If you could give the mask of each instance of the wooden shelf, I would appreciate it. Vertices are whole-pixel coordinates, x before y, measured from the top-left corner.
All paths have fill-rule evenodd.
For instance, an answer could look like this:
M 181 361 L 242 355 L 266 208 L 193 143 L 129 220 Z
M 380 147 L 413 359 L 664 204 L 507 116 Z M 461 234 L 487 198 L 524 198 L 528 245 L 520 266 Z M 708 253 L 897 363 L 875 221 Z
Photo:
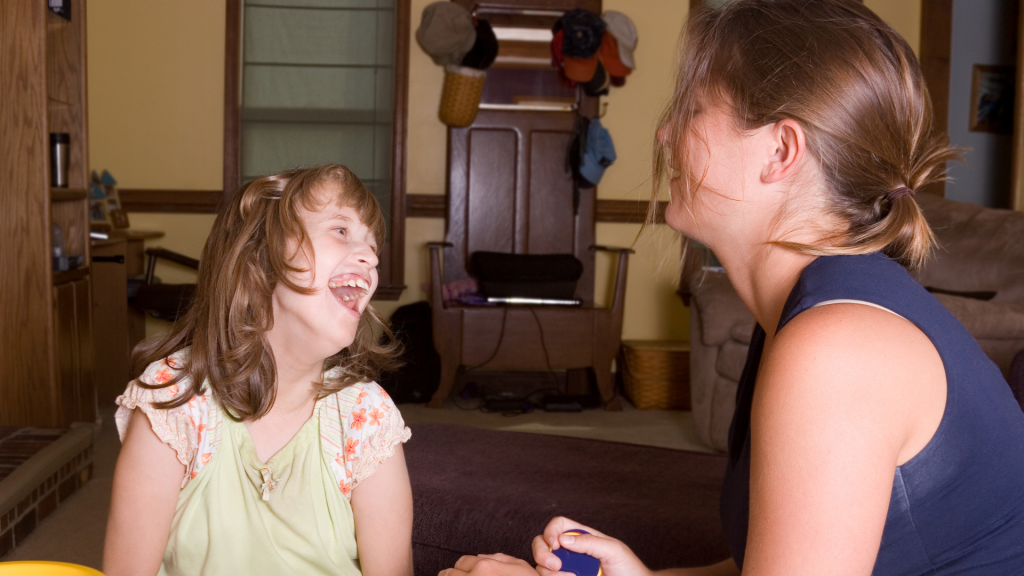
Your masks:
M 51 202 L 62 202 L 84 200 L 88 198 L 88 191 L 84 189 L 56 188 L 51 188 Z
M 64 284 L 88 276 L 90 270 L 87 264 L 75 269 L 62 272 L 54 272 L 53 279 L 53 284 L 56 285 Z

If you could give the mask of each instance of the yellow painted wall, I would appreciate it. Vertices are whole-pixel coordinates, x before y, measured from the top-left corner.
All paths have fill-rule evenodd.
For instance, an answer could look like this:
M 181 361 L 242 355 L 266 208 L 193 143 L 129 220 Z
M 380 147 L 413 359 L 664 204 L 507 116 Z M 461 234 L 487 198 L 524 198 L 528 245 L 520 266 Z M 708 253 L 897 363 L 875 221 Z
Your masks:
M 920 49 L 921 27 L 921 0 L 864 0 L 864 4 L 899 32 L 913 49 L 918 53 Z
M 213 189 L 222 188 L 223 99 L 225 6 L 223 0 L 177 0 L 173 2 L 139 2 L 132 0 L 107 0 L 88 3 L 88 52 L 90 160 L 93 167 L 110 169 L 123 188 Z M 603 122 L 613 136 L 619 160 L 607 171 L 599 187 L 600 199 L 648 199 L 652 139 L 659 112 L 670 93 L 678 37 L 689 6 L 685 0 L 634 2 L 627 0 L 605 0 L 605 8 L 630 14 L 641 37 L 636 54 L 638 68 L 623 87 L 612 90 Z M 688 311 L 674 294 L 679 247 L 674 232 L 658 225 L 636 245 L 637 253 L 631 258 L 623 338 L 631 339 L 688 338 Z M 413 194 L 444 194 L 446 129 L 437 117 L 443 74 L 411 39 L 410 85 L 407 190 Z M 406 291 L 399 302 L 377 302 L 378 308 L 388 315 L 399 305 L 426 297 L 419 286 L 429 279 L 425 242 L 443 239 L 443 220 L 409 218 L 406 231 Z M 167 231 L 167 236 L 153 243 L 197 258 L 214 219 L 211 215 L 132 214 L 132 227 Z M 919 45 L 920 0 L 866 0 L 866 4 L 895 26 L 915 48 Z M 598 224 L 597 242 L 610 245 L 632 245 L 639 230 L 639 225 Z M 598 256 L 598 301 L 605 301 L 611 280 L 610 259 Z M 189 281 L 190 272 L 164 265 L 157 273 L 169 282 Z M 418 27 L 422 10 L 431 0 L 412 0 L 412 33 Z
M 139 2 L 132 0 L 108 0 L 87 3 L 87 33 L 89 133 L 89 158 L 92 169 L 108 169 L 123 188 L 216 190 L 222 188 L 223 152 L 223 100 L 225 28 L 225 6 L 223 1 L 179 0 L 172 2 Z M 157 214 L 132 213 L 129 220 L 133 228 L 166 231 L 167 237 L 151 242 L 198 258 L 213 221 L 213 215 Z M 160 266 L 159 275 L 167 282 L 189 282 L 195 275 L 174 265 Z

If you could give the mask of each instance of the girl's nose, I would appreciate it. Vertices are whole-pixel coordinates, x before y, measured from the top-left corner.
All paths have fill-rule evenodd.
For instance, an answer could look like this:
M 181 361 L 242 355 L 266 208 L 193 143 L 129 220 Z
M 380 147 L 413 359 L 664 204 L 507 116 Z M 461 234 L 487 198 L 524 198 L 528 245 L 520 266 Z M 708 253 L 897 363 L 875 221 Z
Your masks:
M 379 259 L 371 245 L 367 243 L 363 243 L 361 248 L 357 252 L 356 256 L 360 262 L 366 265 L 370 268 L 374 268 L 379 264 Z

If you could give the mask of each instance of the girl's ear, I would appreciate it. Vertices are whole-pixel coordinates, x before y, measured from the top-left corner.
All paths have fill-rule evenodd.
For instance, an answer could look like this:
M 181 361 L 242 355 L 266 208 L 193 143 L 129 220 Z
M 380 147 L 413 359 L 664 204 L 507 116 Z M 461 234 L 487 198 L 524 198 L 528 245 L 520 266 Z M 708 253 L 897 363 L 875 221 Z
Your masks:
M 764 183 L 774 183 L 787 179 L 799 170 L 806 151 L 806 141 L 804 131 L 798 122 L 787 118 L 776 123 L 770 128 L 771 144 L 772 148 L 769 157 L 765 163 L 761 176 Z

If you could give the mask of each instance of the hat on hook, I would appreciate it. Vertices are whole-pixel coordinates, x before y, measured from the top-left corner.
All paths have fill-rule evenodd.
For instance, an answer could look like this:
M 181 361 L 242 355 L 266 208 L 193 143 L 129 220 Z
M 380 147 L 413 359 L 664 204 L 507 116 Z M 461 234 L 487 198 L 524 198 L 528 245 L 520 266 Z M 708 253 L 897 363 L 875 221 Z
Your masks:
M 608 94 L 610 82 L 610 78 L 605 69 L 600 63 L 598 63 L 591 80 L 582 84 L 583 92 L 589 96 L 594 97 Z
M 565 75 L 565 61 L 561 49 L 564 32 L 561 27 L 556 25 L 551 44 L 551 62 L 552 66 L 557 72 L 559 82 L 565 89 L 571 89 L 575 87 L 576 82 Z
M 559 24 L 565 32 L 563 38 L 562 52 L 566 58 L 587 59 L 595 56 L 600 47 L 606 26 L 605 22 L 597 14 L 580 8 L 576 8 L 565 13 L 556 25 L 556 30 Z
M 579 173 L 587 182 L 580 185 L 588 184 L 597 185 L 602 177 L 606 168 L 616 161 L 616 152 L 609 133 L 601 124 L 599 118 L 594 118 L 589 121 L 586 137 L 586 149 L 582 156 Z
M 462 60 L 462 66 L 481 70 L 485 70 L 491 66 L 495 60 L 499 50 L 498 41 L 492 27 L 488 21 L 483 19 L 477 19 L 477 23 L 475 29 L 475 42 L 471 50 L 466 54 Z
M 625 77 L 631 73 L 632 69 L 624 65 L 619 56 L 617 42 L 611 34 L 605 34 L 599 52 L 599 59 L 610 76 Z
M 596 55 L 590 58 L 584 59 L 566 57 L 564 60 L 564 71 L 567 78 L 574 81 L 582 83 L 590 82 L 594 77 L 599 63 Z
M 437 65 L 443 66 L 451 64 L 459 65 L 464 57 L 473 47 L 476 41 L 476 33 L 470 12 L 457 3 L 448 1 L 438 1 L 427 5 L 423 10 L 421 23 L 416 33 L 417 40 L 423 49 Z
M 638 41 L 638 33 L 632 20 L 626 14 L 616 11 L 607 11 L 602 14 L 602 19 L 605 23 L 607 32 L 615 38 L 621 63 L 630 69 L 636 69 L 634 54 Z

